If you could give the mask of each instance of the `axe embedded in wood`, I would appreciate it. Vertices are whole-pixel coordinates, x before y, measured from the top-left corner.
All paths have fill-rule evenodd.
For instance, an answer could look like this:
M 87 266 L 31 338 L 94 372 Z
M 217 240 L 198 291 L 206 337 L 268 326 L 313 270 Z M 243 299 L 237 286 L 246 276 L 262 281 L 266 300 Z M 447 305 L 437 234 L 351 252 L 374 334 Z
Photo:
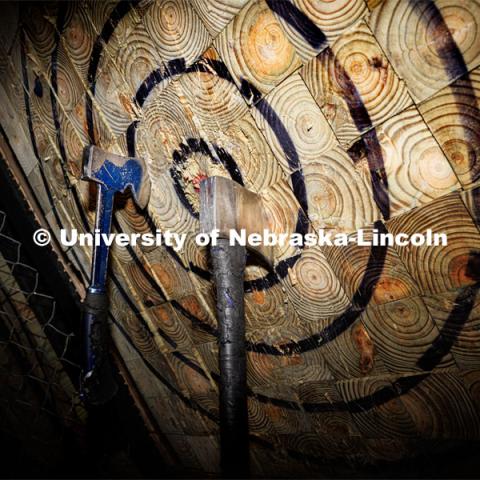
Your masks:
M 137 204 L 143 209 L 147 204 L 150 194 L 150 182 L 143 159 L 131 157 L 125 157 L 104 151 L 96 146 L 87 146 L 84 151 L 84 158 L 82 179 L 99 183 L 98 187 L 95 229 L 100 235 L 101 239 L 99 245 L 94 245 L 90 283 L 84 303 L 83 322 L 85 340 L 84 347 L 84 367 L 81 380 L 81 397 L 91 404 L 101 404 L 106 402 L 114 396 L 117 390 L 117 386 L 113 378 L 108 356 L 108 330 L 107 326 L 108 304 L 108 298 L 106 292 L 106 282 L 109 248 L 105 243 L 101 234 L 110 234 L 115 193 L 123 192 L 129 187 Z
M 244 300 L 244 273 L 246 258 L 246 246 L 231 245 L 229 239 L 231 229 L 236 230 L 244 229 L 248 233 L 260 233 L 272 225 L 261 197 L 229 179 L 222 177 L 209 177 L 200 184 L 200 221 L 202 233 L 209 233 L 217 229 L 220 235 L 215 245 L 210 248 L 217 296 L 217 313 L 219 328 L 220 405 L 220 430 L 221 464 L 223 474 L 228 477 L 247 477 L 249 453 L 248 446 L 248 424 Z M 270 267 L 273 263 L 273 247 L 261 245 L 252 248 Z

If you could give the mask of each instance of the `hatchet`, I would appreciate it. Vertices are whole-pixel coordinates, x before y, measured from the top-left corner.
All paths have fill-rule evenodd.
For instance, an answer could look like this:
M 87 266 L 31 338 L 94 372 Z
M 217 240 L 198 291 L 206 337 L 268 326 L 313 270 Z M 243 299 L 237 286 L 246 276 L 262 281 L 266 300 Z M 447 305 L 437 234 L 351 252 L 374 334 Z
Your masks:
M 95 233 L 100 233 L 100 242 L 94 245 L 90 283 L 83 306 L 84 360 L 80 390 L 81 398 L 90 404 L 95 405 L 106 403 L 115 395 L 117 389 L 108 355 L 108 331 L 107 320 L 109 303 L 106 291 L 106 287 L 109 247 L 105 242 L 101 234 L 110 234 L 115 193 L 130 189 L 135 201 L 140 208 L 146 208 L 150 194 L 150 182 L 143 159 L 123 156 L 107 152 L 95 146 L 87 146 L 84 151 L 82 180 L 98 183 L 95 228 Z

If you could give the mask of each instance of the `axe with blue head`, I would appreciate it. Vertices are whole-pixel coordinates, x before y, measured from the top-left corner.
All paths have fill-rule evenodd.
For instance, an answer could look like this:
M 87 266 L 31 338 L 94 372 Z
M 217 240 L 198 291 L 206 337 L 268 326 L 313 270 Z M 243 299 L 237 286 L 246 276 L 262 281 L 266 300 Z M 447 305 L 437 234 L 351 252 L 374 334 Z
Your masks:
M 108 307 L 108 298 L 106 292 L 106 285 L 109 249 L 101 234 L 110 234 L 115 193 L 124 193 L 129 188 L 134 199 L 140 208 L 145 208 L 148 202 L 150 194 L 150 182 L 146 169 L 145 163 L 141 158 L 127 157 L 107 152 L 95 146 L 87 146 L 84 151 L 83 170 L 82 179 L 98 183 L 98 188 L 95 227 L 95 233 L 100 233 L 100 243 L 94 245 L 90 283 L 84 303 L 84 368 L 81 381 L 81 397 L 90 404 L 101 404 L 106 402 L 114 396 L 117 390 L 108 357 L 108 329 L 107 325 Z

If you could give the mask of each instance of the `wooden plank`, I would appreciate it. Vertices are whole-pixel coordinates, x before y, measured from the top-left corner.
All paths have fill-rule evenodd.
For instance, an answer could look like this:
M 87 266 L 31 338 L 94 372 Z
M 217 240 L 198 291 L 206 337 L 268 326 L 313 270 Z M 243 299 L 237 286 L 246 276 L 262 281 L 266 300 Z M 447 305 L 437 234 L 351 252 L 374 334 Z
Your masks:
M 263 106 L 258 110 L 251 110 L 257 124 L 269 143 L 275 156 L 287 174 L 319 159 L 320 155 L 327 152 L 336 146 L 337 142 L 327 121 L 298 73 L 290 76 L 269 94 L 265 98 L 275 115 L 269 114 Z M 284 145 L 288 139 L 283 135 L 277 136 L 280 120 L 289 136 L 295 150 L 295 154 L 290 146 L 287 150 Z
M 218 392 L 216 388 L 216 384 L 209 378 L 203 375 L 195 368 L 181 360 L 174 353 L 168 355 L 168 360 L 177 378 L 178 383 L 181 385 L 182 390 L 197 407 L 209 412 L 213 415 L 218 416 Z M 183 424 L 185 433 L 195 435 L 206 435 L 216 433 L 218 429 L 218 425 L 211 419 L 203 415 L 194 415 L 192 418 L 189 414 L 185 413 L 185 417 L 179 420 Z M 187 358 L 192 361 L 190 354 L 182 355 Z M 179 410 L 186 410 L 186 405 L 185 407 Z
M 72 10 L 71 14 L 67 16 L 68 20 L 62 31 L 60 36 L 60 40 L 65 53 L 71 60 L 80 78 L 87 79 L 89 66 L 91 59 L 93 48 L 97 35 L 89 17 L 89 9 L 85 8 L 85 4 L 74 4 L 70 7 Z
M 452 343 L 451 353 L 456 363 L 460 369 L 472 369 L 479 368 L 480 360 L 480 344 L 479 329 L 478 325 L 479 321 L 480 301 L 475 294 L 475 289 L 461 296 L 458 292 L 450 292 L 439 295 L 427 296 L 423 298 L 431 315 L 438 327 L 442 331 L 442 336 L 448 343 Z
M 193 5 L 198 15 L 213 38 L 217 36 L 249 0 L 193 0 Z
M 480 370 L 474 369 L 469 370 L 461 371 L 461 376 L 466 387 L 474 403 L 477 408 L 477 412 L 480 405 Z
M 220 456 L 218 447 L 219 441 L 219 437 L 210 435 L 212 436 L 191 436 L 187 437 L 187 440 L 193 450 L 197 453 L 197 457 L 201 465 L 203 471 L 210 475 L 220 475 Z
M 161 336 L 169 338 L 168 346 L 173 350 L 178 349 L 181 351 L 191 351 L 193 344 L 186 326 L 179 320 L 173 307 L 169 303 L 149 308 L 154 318 L 154 323 L 158 330 Z
M 106 128 L 100 130 L 101 140 L 106 143 L 124 135 L 130 125 L 137 117 L 133 101 L 133 93 L 129 86 L 116 70 L 109 65 L 96 77 L 95 90 L 95 99 L 93 102 L 93 121 L 100 127 L 104 125 Z M 122 65 L 126 68 L 131 67 L 123 61 Z
M 265 410 L 265 404 L 254 397 L 248 397 L 248 411 L 249 433 L 253 435 L 268 435 L 270 439 L 276 435 L 274 424 L 271 418 L 269 418 Z
M 191 113 L 192 119 L 197 128 L 198 133 L 208 146 L 212 159 L 211 163 L 224 164 L 231 164 L 230 173 L 219 169 L 214 173 L 232 176 L 231 171 L 238 167 L 243 182 L 246 187 L 257 192 L 283 179 L 283 174 L 267 142 L 248 111 L 247 104 L 235 85 L 219 75 L 218 67 L 213 68 L 220 59 L 216 51 L 211 48 L 202 55 L 196 71 L 180 77 L 179 82 L 183 96 L 185 107 Z M 200 173 L 205 175 L 207 166 L 203 166 Z
M 297 199 L 295 197 L 290 185 L 283 180 L 262 191 L 261 194 L 265 201 L 265 208 L 271 224 L 266 227 L 270 232 L 278 234 L 283 233 L 291 234 L 295 232 L 297 227 L 297 222 L 300 214 L 305 220 L 306 216 L 301 209 Z M 293 256 L 299 253 L 299 248 L 286 242 L 286 245 L 277 245 L 274 251 L 275 261 L 279 261 Z M 313 231 L 306 220 L 307 225 L 306 230 Z
M 330 45 L 368 13 L 367 5 L 361 0 L 341 0 L 333 2 L 318 2 L 314 0 L 293 0 L 293 6 L 288 8 L 285 4 L 271 2 L 277 17 L 282 25 L 289 40 L 294 46 L 298 55 L 303 61 L 307 61 L 317 54 L 329 44 Z M 321 33 L 307 32 L 311 35 L 298 32 L 298 26 L 294 19 L 296 15 L 300 18 L 299 24 L 304 25 L 309 21 L 318 28 Z M 292 18 L 290 22 L 281 17 Z M 321 41 L 322 33 L 325 37 L 325 41 Z
M 336 380 L 340 380 L 352 378 L 375 377 L 385 375 L 388 373 L 382 358 L 379 354 L 369 334 L 361 321 L 358 321 L 351 326 L 346 327 L 344 331 L 332 340 L 328 341 L 320 350 L 325 359 L 326 365 L 331 374 Z M 338 317 L 328 319 L 322 319 L 316 323 L 316 329 L 311 328 L 315 333 L 323 330 L 335 322 L 339 322 Z M 360 317 L 360 311 L 356 314 Z
M 209 344 L 217 339 L 213 333 L 217 326 L 215 314 L 215 307 L 211 305 L 206 304 L 203 293 L 198 291 L 193 295 L 189 295 L 177 301 L 181 308 L 177 308 L 177 316 L 186 326 L 195 345 L 207 343 Z M 201 324 L 207 324 L 203 329 Z M 185 309 L 184 313 L 181 309 Z
M 245 300 L 246 322 L 249 333 L 254 330 L 268 330 L 273 331 L 277 328 L 295 323 L 297 317 L 294 311 L 294 306 L 288 303 L 284 290 L 278 283 L 267 290 L 262 290 L 252 289 L 252 291 L 245 293 Z
M 186 0 L 178 0 L 174 2 L 166 0 L 161 0 L 152 3 L 144 15 L 143 20 L 145 27 L 151 38 L 155 43 L 157 49 L 161 57 L 167 62 L 174 59 L 183 58 L 188 66 L 192 64 L 207 48 L 211 40 L 209 33 L 197 15 L 192 4 Z
M 389 211 L 392 217 L 427 203 L 460 187 L 456 177 L 447 159 L 439 147 L 416 108 L 412 107 L 392 117 L 377 128 L 375 133 L 381 150 L 380 154 L 372 147 L 370 133 L 365 134 L 350 148 L 349 153 L 359 169 L 364 169 L 366 175 L 371 170 L 370 175 L 385 176 L 388 183 Z M 385 174 L 381 173 L 381 162 L 383 162 Z
M 349 300 L 339 281 L 319 246 L 303 249 L 300 257 L 290 270 L 291 273 L 282 280 L 282 285 L 286 291 L 287 296 L 300 320 L 304 322 L 314 321 L 320 318 L 331 317 L 343 313 L 349 305 Z
M 349 403 L 353 418 L 361 434 L 367 438 L 376 439 L 391 439 L 395 440 L 416 437 L 418 432 L 410 413 L 403 403 L 403 397 L 399 398 L 395 397 L 376 406 L 373 400 L 363 407 L 356 404 L 359 399 L 375 397 L 375 393 L 381 391 L 389 391 L 394 392 L 394 385 L 385 377 L 368 377 L 370 378 L 354 379 L 337 382 L 336 386 L 343 400 Z M 388 444 L 384 446 L 377 445 L 381 448 L 388 448 Z
M 360 228 L 371 224 L 382 217 L 377 206 L 374 202 L 371 184 L 362 172 L 358 170 L 346 152 L 341 147 L 336 147 L 322 154 L 313 162 L 303 166 L 303 173 L 309 210 L 308 215 L 313 226 L 316 230 L 323 229 L 327 232 L 334 233 L 352 233 Z
M 269 144 L 256 124 L 250 113 L 248 112 L 241 118 L 237 118 L 227 129 L 208 132 L 208 136 L 211 142 L 218 148 L 228 153 L 239 167 L 245 187 L 255 192 L 260 192 L 270 187 L 279 182 L 286 180 L 286 176 L 274 155 Z
M 355 138 L 369 129 L 382 123 L 413 104 L 404 83 L 396 74 L 365 22 L 361 23 L 342 35 L 330 48 L 326 49 L 302 68 L 301 74 L 313 96 L 332 127 L 340 143 L 345 147 L 350 146 Z
M 323 350 L 319 349 L 314 349 L 299 355 L 294 355 L 294 361 L 285 364 L 280 373 L 282 385 L 298 385 L 300 386 L 307 382 L 324 381 L 332 380 L 333 378 L 330 368 Z
M 420 437 L 427 438 L 460 439 L 472 439 L 478 437 L 479 427 L 478 414 L 471 397 L 463 382 L 459 371 L 431 374 L 416 386 L 400 397 L 414 422 Z
M 436 93 L 430 98 L 419 105 L 419 110 L 451 164 L 462 186 L 470 186 L 480 178 L 480 121 L 478 117 L 478 107 L 480 100 L 480 69 L 478 68 Z
M 226 128 L 235 121 L 243 117 L 247 113 L 248 108 L 242 96 L 234 84 L 227 79 L 218 75 L 216 66 L 222 62 L 216 50 L 212 46 L 200 58 L 197 65 L 193 72 L 180 77 L 179 82 L 183 94 L 190 108 L 197 118 L 200 125 L 208 131 L 212 131 L 218 128 Z
M 349 465 L 361 452 L 365 454 L 363 446 L 364 441 L 356 425 L 353 421 L 351 413 L 347 410 L 333 410 L 329 411 L 329 406 L 333 403 L 338 404 L 342 404 L 342 399 L 335 386 L 335 383 L 331 381 L 308 381 L 298 386 L 299 396 L 307 411 L 309 419 L 314 429 L 317 440 L 320 435 L 324 438 L 328 438 L 328 441 L 320 441 L 320 449 L 318 453 L 312 452 L 312 456 L 320 453 L 320 457 L 329 457 L 335 459 L 343 456 Z M 307 405 L 315 405 L 320 411 L 313 410 Z
M 363 307 L 367 298 L 367 303 L 379 305 L 411 296 L 420 293 L 413 274 L 408 272 L 402 262 L 403 258 L 393 247 L 371 247 L 358 245 L 353 239 L 348 246 L 332 246 L 324 247 L 323 251 L 340 281 L 349 299 L 354 302 L 354 306 Z M 363 228 L 363 237 L 365 241 L 372 241 L 374 227 Z M 385 226 L 378 225 L 377 232 L 385 232 Z M 354 233 L 348 238 L 358 239 L 358 233 Z
M 480 228 L 480 188 L 477 187 L 461 192 L 461 197 L 477 228 Z
M 49 65 L 51 60 L 51 56 L 55 47 L 55 19 L 58 7 L 52 4 L 48 6 L 44 4 L 37 3 L 28 6 L 26 10 L 22 9 L 21 16 L 22 23 L 24 26 L 26 35 L 30 42 L 35 45 L 35 50 L 42 66 L 45 67 Z
M 158 282 L 167 298 L 169 300 L 182 298 L 195 292 L 196 286 L 189 271 L 179 267 L 175 260 L 167 253 L 165 249 L 157 249 L 146 254 L 146 260 L 148 264 L 148 268 L 152 275 Z
M 429 97 L 465 73 L 463 62 L 469 70 L 480 64 L 480 38 L 477 34 L 480 11 L 480 2 L 475 0 L 468 2 L 468 9 L 457 2 L 450 0 L 443 2 L 439 5 L 421 2 L 405 2 L 401 0 L 387 0 L 373 10 L 369 23 L 376 38 L 397 72 L 405 81 L 409 90 L 415 101 L 421 101 Z M 458 58 L 457 49 L 463 57 L 463 61 Z M 439 16 L 443 17 L 443 23 Z
M 265 0 L 249 1 L 222 33 L 215 39 L 214 45 L 230 72 L 237 86 L 241 89 L 243 78 L 249 82 L 262 94 L 267 93 L 300 66 L 300 61 L 293 46 L 288 40 L 278 22 L 268 6 Z M 251 92 L 246 99 L 250 105 L 258 101 L 258 97 Z
M 411 235 L 415 233 L 424 233 L 430 228 L 434 232 L 442 232 L 447 234 L 448 246 L 415 246 L 395 247 L 397 252 L 410 274 L 419 284 L 423 292 L 431 294 L 437 294 L 476 283 L 476 275 L 469 269 L 470 251 L 480 248 L 480 238 L 479 233 L 458 194 L 452 194 L 387 222 L 388 230 L 394 234 L 401 232 Z
M 440 335 L 440 330 L 442 326 L 437 320 L 436 316 L 431 309 L 427 309 L 422 298 L 414 296 L 377 306 L 367 308 L 362 320 L 378 354 L 382 359 L 384 364 L 388 371 L 393 373 L 422 372 L 425 367 L 417 363 L 431 348 L 433 343 L 444 337 L 444 332 Z M 443 369 L 455 366 L 454 360 L 451 354 L 446 353 L 435 367 L 437 369 Z
M 97 35 L 100 35 L 102 30 L 104 26 L 108 22 L 111 15 L 114 9 L 118 2 L 114 0 L 96 1 L 98 0 L 86 0 L 84 8 L 87 10 L 88 16 Z

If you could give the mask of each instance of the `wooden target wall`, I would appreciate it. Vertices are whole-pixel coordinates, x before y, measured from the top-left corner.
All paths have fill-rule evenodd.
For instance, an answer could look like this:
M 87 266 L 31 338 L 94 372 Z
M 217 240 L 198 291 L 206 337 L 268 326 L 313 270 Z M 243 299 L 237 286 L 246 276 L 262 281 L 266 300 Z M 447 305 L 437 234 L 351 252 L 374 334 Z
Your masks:
M 157 446 L 172 465 L 209 473 L 218 472 L 218 379 L 215 304 L 207 252 L 193 241 L 199 227 L 199 181 L 209 175 L 228 176 L 264 197 L 279 231 L 304 233 L 321 229 L 355 235 L 358 229 L 413 233 L 431 230 L 448 233 L 447 247 L 341 247 L 285 248 L 279 251 L 275 272 L 248 266 L 245 284 L 252 473 L 261 476 L 302 476 L 315 472 L 340 473 L 356 467 L 436 452 L 453 443 L 480 438 L 480 347 L 478 293 L 480 203 L 478 185 L 480 166 L 480 0 L 364 0 L 169 0 L 39 3 L 7 8 L 0 46 L 2 127 L 55 234 L 62 228 L 91 231 L 94 213 L 94 191 L 80 176 L 82 148 L 91 142 L 115 153 L 144 156 L 152 183 L 152 196 L 146 212 L 139 211 L 128 196 L 118 201 L 114 222 L 115 232 L 148 232 L 156 228 L 188 234 L 185 247 L 179 252 L 163 247 L 113 247 L 109 280 L 112 332 L 119 358 L 143 400 L 138 403 Z M 88 280 L 91 250 L 77 246 L 64 250 L 85 284 Z

